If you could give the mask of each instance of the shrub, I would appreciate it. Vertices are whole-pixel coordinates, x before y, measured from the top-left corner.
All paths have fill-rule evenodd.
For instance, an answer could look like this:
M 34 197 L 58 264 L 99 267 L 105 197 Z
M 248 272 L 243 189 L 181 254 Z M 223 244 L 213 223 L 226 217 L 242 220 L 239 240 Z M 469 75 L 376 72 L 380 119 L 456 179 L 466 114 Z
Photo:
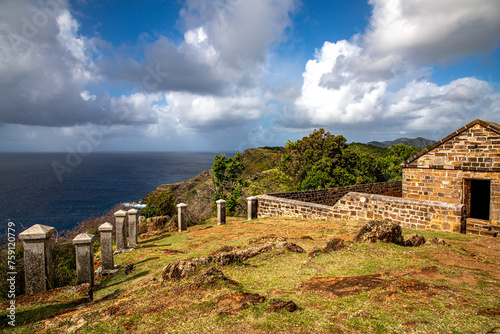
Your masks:
M 169 190 L 165 190 L 163 191 L 150 193 L 145 199 L 146 207 L 141 210 L 141 215 L 147 218 L 159 216 L 168 216 L 172 217 L 176 215 L 177 211 L 176 204 L 177 206 L 177 201 L 173 193 Z

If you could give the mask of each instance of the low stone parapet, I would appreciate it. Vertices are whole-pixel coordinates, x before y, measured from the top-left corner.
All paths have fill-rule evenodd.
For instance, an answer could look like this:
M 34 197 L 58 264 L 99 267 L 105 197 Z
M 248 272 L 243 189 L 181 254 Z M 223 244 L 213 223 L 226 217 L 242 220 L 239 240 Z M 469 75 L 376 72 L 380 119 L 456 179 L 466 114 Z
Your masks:
M 402 227 L 419 230 L 430 230 L 460 233 L 465 231 L 465 213 L 463 204 L 453 204 L 433 201 L 417 200 L 379 195 L 352 192 L 347 194 L 333 206 L 333 218 L 338 219 L 356 219 L 385 220 L 401 224 Z
M 258 217 L 288 217 L 309 219 L 368 220 L 385 220 L 397 223 L 404 227 L 417 230 L 430 230 L 460 233 L 465 230 L 465 218 L 464 205 L 430 201 L 416 200 L 396 197 L 355 192 L 351 192 L 345 195 L 332 206 L 306 202 L 267 195 L 257 196 L 258 204 Z
M 345 195 L 350 192 L 358 192 L 383 195 L 397 197 L 402 197 L 402 181 L 393 181 L 389 182 L 383 182 L 332 188 L 313 190 L 290 192 L 269 194 L 270 196 L 277 197 L 304 202 L 313 203 L 332 206 Z

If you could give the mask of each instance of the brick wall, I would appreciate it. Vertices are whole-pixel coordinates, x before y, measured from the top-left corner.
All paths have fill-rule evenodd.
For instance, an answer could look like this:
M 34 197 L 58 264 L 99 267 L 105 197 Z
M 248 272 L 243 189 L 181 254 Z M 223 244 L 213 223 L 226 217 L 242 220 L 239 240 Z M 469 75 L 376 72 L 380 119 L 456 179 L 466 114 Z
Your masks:
M 351 192 L 344 196 L 333 206 L 311 203 L 265 195 L 258 196 L 258 217 L 291 217 L 309 219 L 337 219 L 348 220 L 353 219 L 358 220 L 367 219 L 386 220 L 398 223 L 407 228 L 453 232 L 460 233 L 465 225 L 463 210 L 464 205 L 429 201 L 415 200 L 388 196 Z
M 402 197 L 402 181 L 395 181 L 391 182 L 383 182 L 350 186 L 315 190 L 292 192 L 269 194 L 270 196 L 299 201 L 319 204 L 323 205 L 332 206 L 341 198 L 349 192 L 358 192 L 391 196 L 396 197 Z

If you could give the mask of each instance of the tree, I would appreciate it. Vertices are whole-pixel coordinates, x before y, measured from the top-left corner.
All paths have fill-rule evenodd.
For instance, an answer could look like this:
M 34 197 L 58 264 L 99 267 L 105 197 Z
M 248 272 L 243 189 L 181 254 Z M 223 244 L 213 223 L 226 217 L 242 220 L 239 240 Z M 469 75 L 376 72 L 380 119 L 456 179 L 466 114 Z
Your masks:
M 245 167 L 243 163 L 240 162 L 240 155 L 238 151 L 234 158 L 228 158 L 224 155 L 216 155 L 214 159 L 215 159 L 212 169 L 214 173 L 214 177 L 213 179 L 216 191 L 214 202 L 220 199 L 226 200 L 226 207 L 229 214 L 236 214 L 242 207 L 240 200 L 243 194 L 242 187 L 247 186 L 247 182 L 243 180 L 240 176 Z
M 167 216 L 174 217 L 177 213 L 177 207 L 176 209 L 177 202 L 176 198 L 170 190 L 165 190 L 160 192 L 153 192 L 148 195 L 145 200 L 146 206 L 145 208 L 141 209 L 141 214 L 147 218 L 151 217 L 160 216 Z

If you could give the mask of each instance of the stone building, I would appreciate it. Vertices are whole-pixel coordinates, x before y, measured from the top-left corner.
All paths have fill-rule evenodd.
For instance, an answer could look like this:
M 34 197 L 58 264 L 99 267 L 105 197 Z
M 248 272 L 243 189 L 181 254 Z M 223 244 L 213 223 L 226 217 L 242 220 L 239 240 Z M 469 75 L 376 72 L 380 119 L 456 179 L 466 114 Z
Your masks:
M 433 201 L 464 205 L 467 232 L 472 232 L 473 229 L 489 227 L 496 230 L 500 222 L 500 124 L 477 119 L 454 132 L 421 152 L 403 164 L 403 182 L 402 196 L 409 199 Z

